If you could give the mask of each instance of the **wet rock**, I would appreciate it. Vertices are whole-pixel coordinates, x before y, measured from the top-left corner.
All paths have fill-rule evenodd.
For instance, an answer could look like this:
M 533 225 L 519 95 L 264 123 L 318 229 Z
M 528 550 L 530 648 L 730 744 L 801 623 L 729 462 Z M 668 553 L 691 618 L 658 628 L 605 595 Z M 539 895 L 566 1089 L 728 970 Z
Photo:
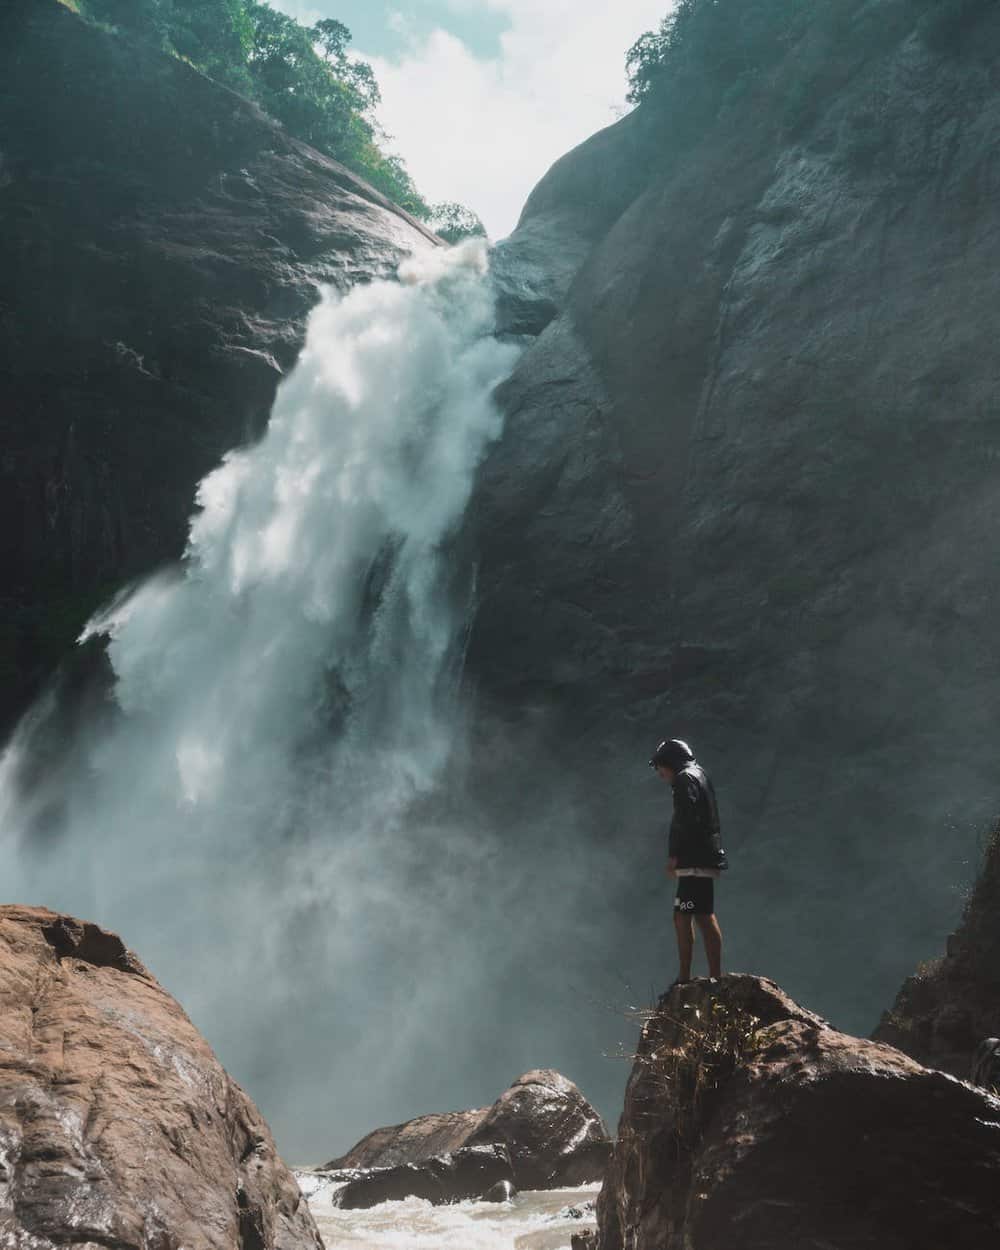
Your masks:
M 522 1189 L 552 1188 L 602 1179 L 609 1154 L 608 1134 L 602 1119 L 571 1081 L 552 1070 L 534 1070 L 523 1075 L 498 1099 L 469 1139 L 470 1144 L 499 1143 L 509 1150 L 517 1186 Z
M 331 1160 L 321 1167 L 323 1172 L 350 1169 L 384 1168 L 422 1161 L 458 1150 L 467 1143 L 472 1134 L 482 1123 L 490 1108 L 425 1115 L 399 1125 L 381 1127 L 368 1134 L 343 1155 Z
M 0 1144 L 4 1165 L 0 1195 L 0 1245 L 45 1250 L 72 1245 L 144 1250 L 183 1246 L 198 1250 L 321 1250 L 318 1233 L 293 1177 L 278 1156 L 269 1129 L 246 1094 L 231 1080 L 182 1010 L 117 936 L 91 924 L 41 909 L 5 905 L 0 908 Z
M 433 1159 L 362 1171 L 334 1194 L 333 1205 L 345 1209 L 366 1209 L 387 1201 L 397 1201 L 410 1197 L 421 1198 L 436 1205 L 479 1197 L 499 1186 L 512 1185 L 513 1172 L 510 1159 L 505 1149 L 499 1146 L 468 1146 Z
M 970 1079 L 972 1083 L 994 1092 L 1000 1089 L 1000 1038 L 986 1038 L 976 1050 L 971 1067 Z
M 576 1185 L 601 1180 L 611 1150 L 605 1123 L 573 1083 L 553 1070 L 534 1070 L 523 1075 L 489 1108 L 424 1116 L 400 1125 L 376 1129 L 341 1156 L 324 1165 L 324 1171 L 348 1168 L 382 1168 L 402 1164 L 420 1164 L 467 1146 L 501 1146 L 509 1155 L 517 1189 L 534 1189 Z
M 571 1219 L 580 1220 L 593 1215 L 595 1210 L 595 1201 L 590 1201 L 583 1204 L 564 1207 L 553 1219 Z
M 599 1250 L 598 1233 L 597 1229 L 588 1229 L 571 1235 L 571 1250 Z
M 757 1250 L 761 1247 L 825 1247 L 863 1250 L 977 1250 L 1000 1237 L 1000 1101 L 942 1073 L 928 1070 L 894 1048 L 842 1034 L 793 1002 L 774 983 L 748 976 L 725 976 L 716 988 L 695 981 L 664 996 L 643 1030 L 627 1090 L 614 1159 L 598 1201 L 599 1250 Z
M 482 1195 L 482 1200 L 487 1202 L 504 1203 L 512 1201 L 517 1194 L 517 1190 L 510 1181 L 506 1180 L 495 1183 L 487 1192 Z

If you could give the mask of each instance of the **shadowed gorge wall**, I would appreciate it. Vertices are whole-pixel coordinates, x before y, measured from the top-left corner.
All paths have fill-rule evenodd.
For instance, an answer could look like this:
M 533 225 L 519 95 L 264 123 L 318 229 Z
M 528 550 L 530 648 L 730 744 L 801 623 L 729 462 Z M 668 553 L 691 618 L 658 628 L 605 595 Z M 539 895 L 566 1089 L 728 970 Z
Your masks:
M 666 798 L 642 773 L 651 746 L 664 733 L 689 737 L 715 776 L 734 867 L 720 891 L 733 962 L 774 975 L 846 1027 L 866 1032 L 915 957 L 934 954 L 956 919 L 996 797 L 1000 673 L 995 636 L 1000 603 L 996 289 L 1000 15 L 991 5 L 966 5 L 964 23 L 947 42 L 928 38 L 927 4 L 816 5 L 817 20 L 782 62 L 731 106 L 688 126 L 683 115 L 640 109 L 559 161 L 531 197 L 502 261 L 528 294 L 563 283 L 562 313 L 543 330 L 504 388 L 506 437 L 486 466 L 477 503 L 481 598 L 469 664 L 493 708 L 513 725 L 549 718 L 553 762 L 587 777 L 592 837 L 618 843 L 637 880 L 659 867 Z M 622 927 L 622 941 L 662 927 L 663 898 L 652 892 Z

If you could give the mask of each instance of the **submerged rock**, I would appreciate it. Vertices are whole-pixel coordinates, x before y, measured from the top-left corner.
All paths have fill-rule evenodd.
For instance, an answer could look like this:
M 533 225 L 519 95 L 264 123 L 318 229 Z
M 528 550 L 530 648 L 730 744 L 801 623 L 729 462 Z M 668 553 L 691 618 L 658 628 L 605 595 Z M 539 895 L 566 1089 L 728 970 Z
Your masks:
M 792 1001 L 772 982 L 749 976 L 727 976 L 715 987 L 696 981 L 664 995 L 643 1030 L 628 1086 L 614 1159 L 598 1201 L 599 1250 L 755 1250 L 781 1248 L 843 1250 L 980 1250 L 1000 1237 L 1000 1101 L 942 1073 L 928 1070 L 893 1048 L 842 1034 Z
M 294 1179 L 279 1157 L 269 1129 L 252 1102 L 225 1071 L 178 1004 L 115 935 L 90 924 L 42 909 L 0 906 L 0 1142 L 3 1170 L 0 1188 L 0 1246 L 44 1250 L 70 1245 L 136 1250 L 321 1250 L 319 1235 Z
M 498 1182 L 482 1195 L 482 1200 L 488 1202 L 504 1203 L 512 1201 L 517 1194 L 517 1190 L 510 1181 L 504 1180 Z
M 519 1077 L 490 1108 L 423 1116 L 403 1124 L 374 1130 L 343 1155 L 324 1165 L 323 1172 L 347 1169 L 392 1169 L 400 1173 L 390 1182 L 397 1188 L 407 1181 L 435 1190 L 441 1160 L 461 1154 L 465 1147 L 500 1148 L 511 1164 L 510 1180 L 520 1189 L 536 1189 L 578 1185 L 602 1179 L 612 1147 L 603 1120 L 574 1084 L 553 1070 L 534 1070 Z M 467 1196 L 483 1194 L 490 1182 Z M 430 1180 L 422 1177 L 422 1169 L 430 1169 Z M 408 1192 L 425 1197 L 416 1187 Z

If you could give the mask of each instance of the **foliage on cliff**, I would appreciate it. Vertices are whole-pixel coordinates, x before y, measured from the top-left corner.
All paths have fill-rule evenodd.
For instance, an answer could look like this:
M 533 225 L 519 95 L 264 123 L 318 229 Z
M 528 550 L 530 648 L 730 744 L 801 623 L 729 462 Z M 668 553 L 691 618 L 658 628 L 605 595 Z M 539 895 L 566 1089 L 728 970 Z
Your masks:
M 994 0 L 842 0 L 680 0 L 655 31 L 645 32 L 628 51 L 626 61 L 632 103 L 648 102 L 656 111 L 667 112 L 678 129 L 717 115 L 741 101 L 779 65 L 794 46 L 800 50 L 798 81 L 788 95 L 787 120 L 793 124 L 809 110 L 809 92 L 803 88 L 827 59 L 852 47 L 877 47 L 881 36 L 892 37 L 899 27 L 914 27 L 921 39 L 940 50 L 958 44 L 990 8 Z
M 78 0 L 77 9 L 88 18 L 153 42 L 257 102 L 296 136 L 357 172 L 389 198 L 414 215 L 433 224 L 443 214 L 445 227 L 453 227 L 451 205 L 429 205 L 420 194 L 401 157 L 384 150 L 386 138 L 373 116 L 381 97 L 371 65 L 349 55 L 351 33 L 343 23 L 328 18 L 308 27 L 256 0 Z M 462 208 L 462 225 L 451 241 L 482 230 L 474 213 Z

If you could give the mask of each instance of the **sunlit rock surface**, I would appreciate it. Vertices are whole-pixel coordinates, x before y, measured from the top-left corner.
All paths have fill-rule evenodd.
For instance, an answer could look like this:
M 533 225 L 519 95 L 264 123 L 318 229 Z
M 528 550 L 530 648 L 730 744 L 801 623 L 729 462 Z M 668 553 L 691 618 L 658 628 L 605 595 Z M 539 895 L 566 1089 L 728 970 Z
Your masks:
M 87 25 L 58 0 L 13 0 L 0 10 L 0 264 L 5 280 L 0 302 L 0 607 L 0 733 L 67 649 L 92 610 L 124 582 L 181 553 L 195 485 L 225 451 L 260 434 L 279 379 L 296 358 L 319 281 L 345 286 L 391 273 L 404 254 L 433 244 L 422 227 L 347 169 L 292 138 L 250 103 L 174 58 Z
M 1000 1237 L 1000 1099 L 921 1066 L 894 1048 L 845 1035 L 793 1002 L 772 982 L 746 975 L 725 977 L 714 987 L 703 981 L 679 987 L 663 997 L 644 1027 L 627 1089 L 614 1157 L 598 1202 L 599 1250 L 758 1250 L 772 1248 L 855 1250 L 982 1250 Z
M 186 1015 L 117 936 L 85 922 L 37 908 L 0 906 L 0 1246 L 45 1250 L 68 1245 L 145 1250 L 320 1250 L 317 1230 L 295 1180 L 277 1154 L 270 1131 L 251 1101 L 226 1073 Z

